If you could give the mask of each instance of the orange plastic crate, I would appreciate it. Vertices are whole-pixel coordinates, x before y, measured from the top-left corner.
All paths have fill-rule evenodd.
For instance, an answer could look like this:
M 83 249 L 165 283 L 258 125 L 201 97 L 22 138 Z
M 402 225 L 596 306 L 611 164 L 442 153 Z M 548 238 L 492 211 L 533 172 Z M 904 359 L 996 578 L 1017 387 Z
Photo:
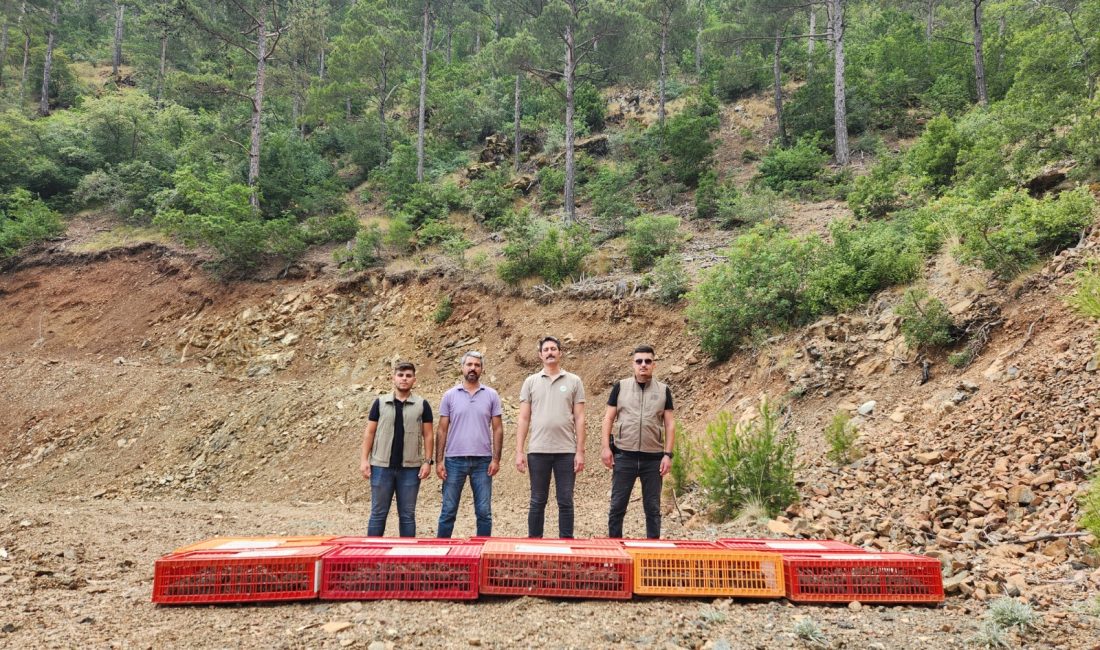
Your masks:
M 476 599 L 478 595 L 479 570 L 481 545 L 398 544 L 390 547 L 343 547 L 326 556 L 322 562 L 322 578 L 319 596 L 323 599 Z
M 482 552 L 480 591 L 486 594 L 519 595 L 586 598 L 629 599 L 632 595 L 632 563 L 629 555 L 615 545 L 577 540 L 547 541 L 533 539 L 513 542 L 488 541 L 484 544 Z
M 822 554 L 786 555 L 784 559 L 788 599 L 798 602 L 849 602 L 853 601 L 883 603 L 938 603 L 944 600 L 941 565 L 936 558 L 898 553 L 873 554 L 838 553 Z
M 171 555 L 157 560 L 155 567 L 152 601 L 161 604 L 195 604 L 313 599 L 317 597 L 319 586 L 321 558 L 333 549 L 323 546 L 228 551 L 203 550 Z
M 763 598 L 778 598 L 784 596 L 783 566 L 780 554 L 724 549 L 714 542 L 659 540 L 625 540 L 622 547 L 633 559 L 634 594 L 643 595 L 688 596 L 733 596 Z
M 316 535 L 314 536 L 258 536 L 232 537 L 216 537 L 175 549 L 172 553 L 175 554 L 203 550 L 250 550 L 266 548 L 297 547 L 303 547 L 325 545 L 334 537 L 330 535 Z
M 797 554 L 812 553 L 862 553 L 868 551 L 860 547 L 833 540 L 779 539 L 738 538 L 725 538 L 717 540 L 720 546 L 737 550 L 752 550 L 784 554 L 793 553 Z

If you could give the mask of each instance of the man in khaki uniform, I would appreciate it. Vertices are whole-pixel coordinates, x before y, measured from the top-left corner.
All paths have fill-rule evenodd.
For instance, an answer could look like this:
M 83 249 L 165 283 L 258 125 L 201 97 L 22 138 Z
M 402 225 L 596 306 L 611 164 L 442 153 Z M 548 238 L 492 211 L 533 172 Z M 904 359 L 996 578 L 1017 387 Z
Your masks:
M 612 388 L 602 425 L 602 462 L 613 472 L 608 524 L 610 538 L 621 538 L 624 518 L 634 484 L 640 478 L 647 538 L 656 539 L 660 537 L 661 525 L 660 501 L 663 478 L 671 468 L 675 430 L 672 396 L 668 386 L 653 379 L 655 364 L 654 348 L 640 344 L 633 352 L 633 376 L 619 381 Z
M 583 470 L 585 437 L 584 420 L 584 387 L 579 377 L 560 368 L 561 348 L 557 338 L 549 336 L 539 340 L 539 353 L 544 369 L 525 378 L 520 394 L 520 407 L 517 430 L 516 467 L 521 473 L 529 470 L 531 490 L 528 520 L 528 537 L 543 538 L 546 505 L 548 500 L 550 479 L 553 473 L 558 511 L 559 538 L 573 538 L 574 508 L 573 496 L 576 474 Z M 529 433 L 530 437 L 529 448 L 525 448 Z

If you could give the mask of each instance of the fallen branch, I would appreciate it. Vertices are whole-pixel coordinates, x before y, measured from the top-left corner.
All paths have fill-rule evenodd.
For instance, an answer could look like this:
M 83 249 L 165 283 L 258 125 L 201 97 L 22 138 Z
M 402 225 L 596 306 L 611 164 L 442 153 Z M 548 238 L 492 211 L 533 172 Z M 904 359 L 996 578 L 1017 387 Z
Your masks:
M 1026 544 L 1053 539 L 1066 538 L 1074 538 L 1083 537 L 1090 534 L 1086 532 L 1080 531 L 1079 532 L 1057 533 L 1042 533 L 1034 536 L 1023 538 L 1019 538 L 1014 541 L 1010 540 L 1006 540 L 1002 543 L 1019 543 Z

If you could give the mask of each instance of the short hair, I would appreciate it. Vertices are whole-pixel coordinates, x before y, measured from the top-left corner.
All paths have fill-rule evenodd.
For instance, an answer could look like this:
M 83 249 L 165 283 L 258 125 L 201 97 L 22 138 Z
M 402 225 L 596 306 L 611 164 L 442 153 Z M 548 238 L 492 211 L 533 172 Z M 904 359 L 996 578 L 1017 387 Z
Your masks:
M 636 347 L 633 351 L 631 355 L 632 356 L 639 353 L 647 353 L 655 356 L 655 352 L 653 347 L 649 345 L 645 344 L 641 344 Z
M 477 359 L 481 361 L 483 369 L 485 363 L 484 359 L 484 355 L 480 352 L 475 350 L 470 350 L 465 353 L 462 357 L 460 361 L 460 365 L 464 365 L 467 358 L 472 357 Z
M 416 372 L 415 365 L 411 362 L 401 360 L 403 361 L 397 361 L 394 365 L 394 374 L 403 371 L 411 371 L 415 376 Z
M 549 341 L 554 343 L 560 350 L 561 346 L 560 340 L 553 336 L 545 336 L 539 340 L 538 345 L 538 349 L 541 353 L 543 347 L 545 343 Z

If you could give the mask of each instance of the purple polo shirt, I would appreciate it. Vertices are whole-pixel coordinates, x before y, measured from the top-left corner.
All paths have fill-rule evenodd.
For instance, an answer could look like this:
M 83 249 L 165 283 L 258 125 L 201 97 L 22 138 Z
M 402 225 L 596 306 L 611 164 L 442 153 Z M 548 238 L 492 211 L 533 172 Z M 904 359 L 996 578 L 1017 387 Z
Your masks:
M 460 383 L 445 393 L 441 401 L 439 413 L 440 417 L 448 417 L 449 423 L 445 451 L 445 457 L 466 456 L 492 456 L 491 419 L 502 414 L 501 403 L 498 392 L 482 384 L 472 396 Z

